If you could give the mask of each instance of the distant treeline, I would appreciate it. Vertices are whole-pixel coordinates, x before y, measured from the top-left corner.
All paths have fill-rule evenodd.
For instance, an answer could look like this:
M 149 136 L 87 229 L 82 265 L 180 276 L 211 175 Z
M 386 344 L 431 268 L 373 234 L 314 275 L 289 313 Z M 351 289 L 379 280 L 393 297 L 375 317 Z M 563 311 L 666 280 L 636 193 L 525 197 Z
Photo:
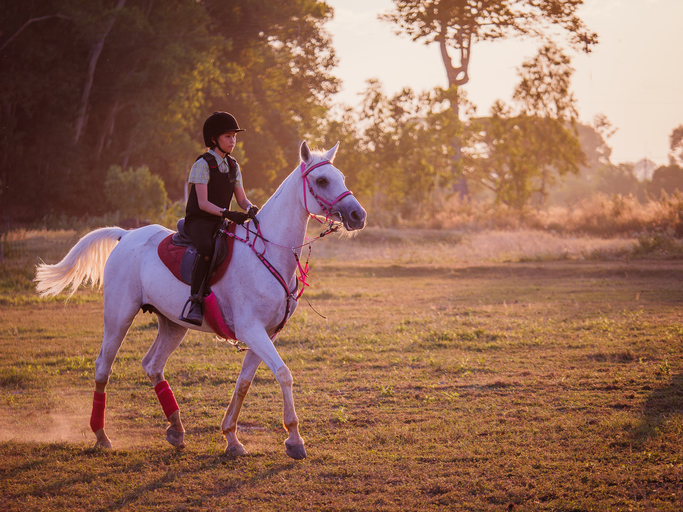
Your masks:
M 537 56 L 522 65 L 512 107 L 498 101 L 487 116 L 474 111 L 462 90 L 404 91 L 388 97 L 378 81 L 370 81 L 357 109 L 332 104 L 340 82 L 334 77 L 335 55 L 325 24 L 334 14 L 326 2 L 257 0 L 0 0 L 0 231 L 52 217 L 95 217 L 118 211 L 122 217 L 155 218 L 155 212 L 183 199 L 187 170 L 202 151 L 201 125 L 213 110 L 229 110 L 248 131 L 241 133 L 235 155 L 241 163 L 250 197 L 261 204 L 297 163 L 297 147 L 304 138 L 313 146 L 328 148 L 342 141 L 336 164 L 347 176 L 347 184 L 370 211 L 372 223 L 391 225 L 401 220 L 434 217 L 455 194 L 466 200 L 485 200 L 519 210 L 554 203 L 566 204 L 596 192 L 630 194 L 641 199 L 683 188 L 683 174 L 673 153 L 671 166 L 655 172 L 651 183 L 637 180 L 632 165 L 612 165 L 607 141 L 611 128 L 603 116 L 589 126 L 577 122 L 573 96 L 568 92 L 572 70 L 568 57 L 552 44 L 543 45 Z M 680 149 L 683 130 L 672 133 L 672 151 Z

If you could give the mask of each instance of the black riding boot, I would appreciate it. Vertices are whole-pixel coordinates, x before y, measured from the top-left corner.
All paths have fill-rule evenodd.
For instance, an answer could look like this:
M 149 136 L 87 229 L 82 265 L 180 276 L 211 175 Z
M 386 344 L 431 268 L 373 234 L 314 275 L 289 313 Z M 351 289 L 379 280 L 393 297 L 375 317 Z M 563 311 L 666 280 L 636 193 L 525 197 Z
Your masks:
M 192 270 L 191 289 L 191 294 L 181 313 L 180 320 L 196 326 L 201 326 L 203 321 L 203 306 L 205 282 L 210 265 L 210 260 L 200 255 L 195 262 Z M 189 311 L 185 315 L 185 311 L 189 307 Z

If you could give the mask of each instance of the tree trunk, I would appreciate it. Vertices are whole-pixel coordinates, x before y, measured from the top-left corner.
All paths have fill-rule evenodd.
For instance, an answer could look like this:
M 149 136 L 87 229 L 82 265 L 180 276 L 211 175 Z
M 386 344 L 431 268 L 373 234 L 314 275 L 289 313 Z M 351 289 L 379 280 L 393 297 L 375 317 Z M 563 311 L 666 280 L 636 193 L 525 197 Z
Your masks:
M 438 39 L 442 58 L 445 67 L 448 80 L 451 108 L 455 115 L 457 132 L 454 136 L 451 144 L 454 151 L 453 162 L 451 172 L 455 182 L 454 187 L 461 199 L 465 199 L 469 197 L 469 192 L 466 180 L 460 168 L 461 166 L 462 147 L 460 135 L 461 125 L 459 114 L 459 100 L 458 87 L 465 84 L 469 81 L 468 72 L 468 67 L 470 55 L 469 43 L 470 39 L 464 40 L 462 37 L 459 42 L 458 50 L 460 51 L 460 64 L 458 67 L 454 66 L 451 58 L 448 52 L 445 28 L 443 28 Z
M 89 60 L 88 71 L 84 88 L 77 113 L 74 143 L 78 143 L 82 136 L 87 121 L 89 105 L 89 100 L 94 79 L 95 70 L 104 45 L 105 40 L 112 28 L 116 20 L 116 13 L 114 13 L 106 23 L 104 29 L 91 48 L 89 56 Z M 118 0 L 115 11 L 118 12 L 123 8 L 126 0 Z
M 97 159 L 99 159 L 105 147 L 111 139 L 114 131 L 115 120 L 117 115 L 121 108 L 119 100 L 116 99 L 110 109 L 104 125 L 97 149 Z

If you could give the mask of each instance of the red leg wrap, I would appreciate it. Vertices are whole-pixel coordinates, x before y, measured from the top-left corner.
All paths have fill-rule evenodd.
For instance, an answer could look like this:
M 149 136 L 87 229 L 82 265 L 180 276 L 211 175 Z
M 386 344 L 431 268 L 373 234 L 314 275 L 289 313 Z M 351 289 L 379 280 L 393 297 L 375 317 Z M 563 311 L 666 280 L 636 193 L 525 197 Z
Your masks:
M 180 409 L 176 401 L 173 393 L 167 381 L 164 380 L 156 385 L 154 389 L 157 395 L 158 399 L 167 418 L 173 413 Z
M 92 410 L 90 424 L 92 431 L 95 432 L 105 427 L 106 393 L 100 393 L 95 390 L 94 394 Z

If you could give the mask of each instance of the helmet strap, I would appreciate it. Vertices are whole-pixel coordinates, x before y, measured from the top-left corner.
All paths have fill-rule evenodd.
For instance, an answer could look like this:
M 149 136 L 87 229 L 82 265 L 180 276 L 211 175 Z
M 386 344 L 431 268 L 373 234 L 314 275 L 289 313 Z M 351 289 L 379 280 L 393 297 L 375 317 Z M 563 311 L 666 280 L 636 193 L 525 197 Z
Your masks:
M 215 145 L 212 149 L 216 149 L 217 148 L 225 155 L 229 155 L 230 153 L 225 151 L 220 145 L 217 139 L 217 138 L 212 139 Z

